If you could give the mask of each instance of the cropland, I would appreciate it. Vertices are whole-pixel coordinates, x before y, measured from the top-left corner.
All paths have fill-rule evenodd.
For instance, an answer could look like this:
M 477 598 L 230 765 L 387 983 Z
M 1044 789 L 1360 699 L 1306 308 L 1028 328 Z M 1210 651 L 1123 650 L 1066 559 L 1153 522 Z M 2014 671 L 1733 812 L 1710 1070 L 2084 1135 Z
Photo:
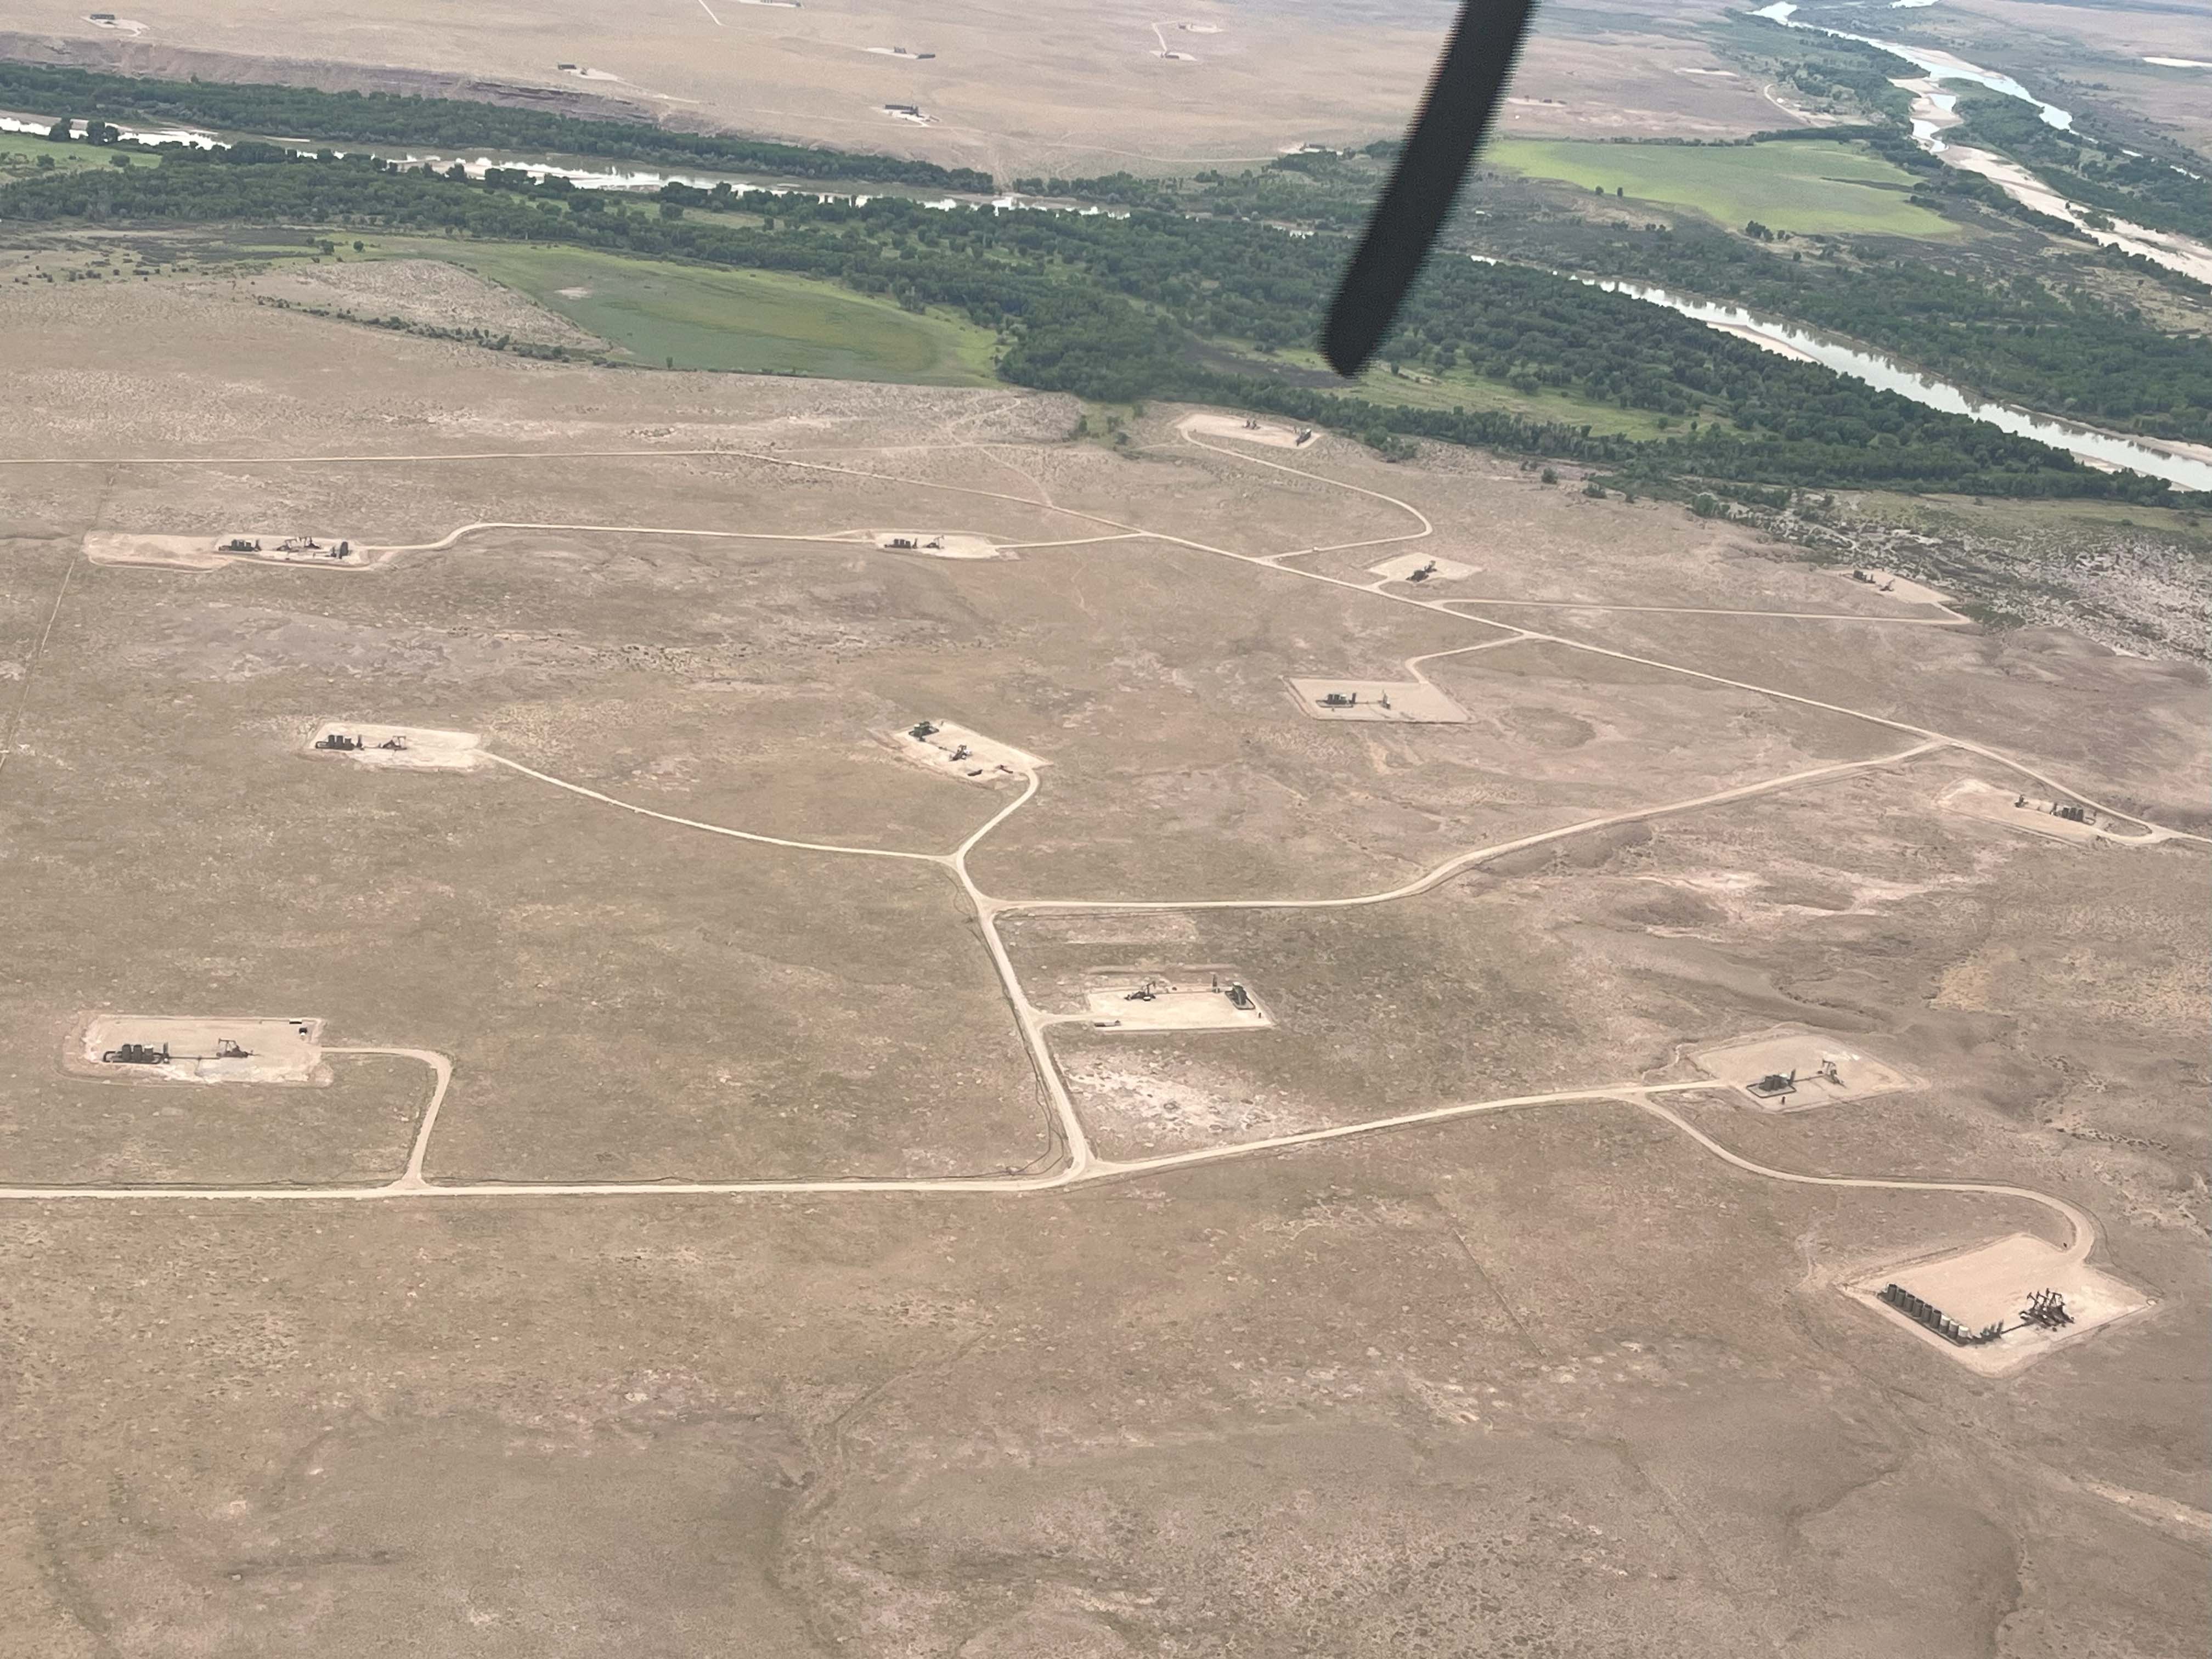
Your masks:
M 0 1453 L 0 1651 L 62 1656 L 830 1654 L 988 1659 L 1543 1654 L 1633 1659 L 2191 1654 L 2206 1619 L 2212 1463 L 2206 1431 L 2208 678 L 2199 659 L 2116 652 L 2063 624 L 1990 628 L 1908 580 L 1887 592 L 1741 524 L 1461 447 L 1414 444 L 1394 464 L 1349 434 L 1164 402 L 1125 410 L 1108 443 L 1074 398 L 999 386 L 699 374 L 528 358 L 153 277 L 0 285 L 0 1257 L 9 1288 Z M 1418 719 L 1325 718 L 1296 685 L 1407 694 Z M 1233 16 L 1175 64 L 1133 28 L 1129 72 L 1210 71 L 1237 40 Z M 592 276 L 550 266 L 483 302 L 493 316 Z M 2045 1291 L 2073 1300 L 2071 1326 L 2026 1320 Z M 442 276 L 422 315 L 475 315 Z M 866 40 L 949 42 L 874 18 Z M 560 55 L 637 72 L 593 40 Z M 817 13 L 729 6 L 738 25 Z
M 1755 220 L 1773 229 L 1797 233 L 1952 237 L 1959 232 L 1939 215 L 1907 199 L 1916 181 L 1894 164 L 1843 143 L 1802 141 L 1727 146 L 1626 145 L 1583 141 L 1511 138 L 1486 149 L 1485 164 L 1538 178 L 1555 179 L 1634 201 L 1686 208 L 1731 228 Z
M 823 283 L 769 272 L 716 270 L 571 249 L 512 245 L 399 244 L 395 246 L 430 251 L 526 297 L 588 335 L 605 338 L 621 356 L 643 364 L 921 384 L 981 384 L 989 380 L 993 337 L 982 330 L 947 319 L 922 315 Z

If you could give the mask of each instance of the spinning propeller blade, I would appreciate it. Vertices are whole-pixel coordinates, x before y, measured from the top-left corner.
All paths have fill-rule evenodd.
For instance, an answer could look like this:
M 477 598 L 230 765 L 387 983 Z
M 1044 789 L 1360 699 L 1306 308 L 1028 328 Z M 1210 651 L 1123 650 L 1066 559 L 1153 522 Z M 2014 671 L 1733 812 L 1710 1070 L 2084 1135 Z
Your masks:
M 1362 370 L 1389 329 L 1449 211 L 1498 104 L 1534 9 L 1534 0 L 1466 0 L 1400 159 L 1336 294 L 1323 333 L 1324 355 L 1335 371 L 1348 377 Z

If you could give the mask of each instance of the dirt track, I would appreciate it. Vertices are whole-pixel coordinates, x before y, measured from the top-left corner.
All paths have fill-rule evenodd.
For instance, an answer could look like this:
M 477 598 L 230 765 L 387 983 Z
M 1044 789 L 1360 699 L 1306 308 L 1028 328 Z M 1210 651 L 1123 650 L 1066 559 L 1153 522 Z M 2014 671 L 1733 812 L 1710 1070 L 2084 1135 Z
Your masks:
M 1517 850 L 1661 816 L 1694 811 L 1905 763 L 1948 747 L 1976 753 L 2058 790 L 2041 772 L 1983 745 L 1874 714 L 1554 635 L 1489 621 L 1454 607 L 1519 602 L 1424 599 L 1390 592 L 1389 581 L 1358 582 L 1285 563 L 1285 554 L 1247 555 L 1071 508 L 1052 510 L 1108 528 L 1109 538 L 1149 538 L 1503 632 L 1505 636 L 1408 658 L 1405 669 L 1419 682 L 1424 661 L 1537 641 L 1808 705 L 1914 736 L 1920 740 L 1888 756 L 1826 765 L 1690 798 L 1600 816 L 1459 854 L 1413 880 L 1376 893 L 1332 897 L 1145 901 L 993 897 L 969 876 L 968 855 L 990 834 L 1037 797 L 1040 775 L 1025 769 L 1023 791 L 948 853 L 931 854 L 775 836 L 653 811 L 486 751 L 485 758 L 520 775 L 596 802 L 703 833 L 809 853 L 933 865 L 957 881 L 972 909 L 1056 1121 L 1060 1165 L 1047 1174 L 976 1179 L 446 1183 L 427 1180 L 423 1163 L 453 1071 L 444 1057 L 426 1050 L 360 1048 L 327 1052 L 398 1054 L 430 1066 L 436 1081 L 402 1174 L 385 1186 L 270 1188 L 111 1186 L 0 1188 L 0 1198 L 23 1200 L 153 1198 L 216 1200 L 551 1197 L 765 1193 L 1007 1194 L 1041 1192 L 1136 1174 L 1158 1172 L 1525 1106 L 1619 1097 L 1665 1121 L 1728 1164 L 1765 1178 L 1802 1184 L 1988 1194 L 2027 1199 L 2064 1216 L 2072 1230 L 2070 1255 L 2085 1256 L 2095 1241 L 2094 1224 L 2074 1205 L 2027 1189 L 1998 1184 L 1802 1174 L 1759 1164 L 1729 1150 L 1652 1098 L 1662 1094 L 1724 1090 L 1713 1083 L 1618 1085 L 1451 1105 L 1389 1117 L 1126 1162 L 1095 1155 L 1046 1039 L 1059 1019 L 1029 1001 L 1000 933 L 1000 916 L 1048 911 L 1162 911 L 1212 909 L 1327 909 L 1388 903 L 1427 892 L 1468 870 Z M 442 551 L 471 534 L 497 529 L 661 534 L 853 545 L 854 531 L 797 536 L 623 525 L 469 524 L 426 544 L 378 549 L 369 568 L 387 568 L 397 556 Z M 1404 500 L 1246 453 L 1232 458 L 1352 491 L 1410 515 L 1417 530 L 1305 551 L 1339 551 L 1424 539 L 1435 533 L 1431 520 Z M 1959 624 L 1955 612 L 1937 619 L 1749 611 L 1771 620 Z M 803 470 L 884 481 L 890 475 L 758 453 L 713 450 Z M 966 486 L 891 479 L 915 487 L 1032 506 L 1030 498 Z M 2206 838 L 2147 823 L 2144 841 Z M 1688 607 L 1620 607 L 1657 614 L 1717 614 Z M 1199 439 L 1188 421 L 1179 430 L 1184 442 L 1231 455 Z M 449 457 L 343 458 L 391 464 Z

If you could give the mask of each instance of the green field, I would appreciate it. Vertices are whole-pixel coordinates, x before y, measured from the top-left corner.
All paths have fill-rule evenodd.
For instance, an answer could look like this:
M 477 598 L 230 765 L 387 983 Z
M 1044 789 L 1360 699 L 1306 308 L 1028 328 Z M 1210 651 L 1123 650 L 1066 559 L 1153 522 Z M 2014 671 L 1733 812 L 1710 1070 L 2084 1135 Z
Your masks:
M 610 343 L 619 355 L 646 364 L 755 373 L 790 373 L 848 380 L 966 385 L 991 383 L 994 336 L 961 319 L 906 312 L 895 304 L 856 294 L 829 283 L 771 273 L 725 270 L 571 248 L 522 244 L 379 238 L 379 252 L 445 259 L 514 289 Z
M 1753 219 L 1776 230 L 1805 234 L 1884 234 L 1927 237 L 1952 236 L 1956 229 L 1936 214 L 1907 201 L 1913 177 L 1891 163 L 1851 144 L 1823 141 L 1775 142 L 1744 146 L 1624 144 L 1577 141 L 1502 139 L 1485 149 L 1483 160 L 1500 168 L 1612 192 L 1619 188 L 1628 199 L 1692 210 L 1734 229 Z
M 1384 365 L 1370 367 L 1358 379 L 1356 395 L 1376 404 L 1445 410 L 1496 410 L 1536 421 L 1589 427 L 1593 434 L 1646 440 L 1686 428 L 1686 418 L 1662 427 L 1659 415 L 1589 400 L 1547 388 L 1530 392 L 1456 368 L 1441 375 L 1425 369 L 1392 375 Z M 1326 367 L 1318 351 L 1298 349 L 1277 353 L 1276 361 L 1315 369 Z M 1699 417 L 1707 423 L 1726 425 L 1707 413 Z M 1265 373 L 1264 367 L 1255 362 L 1255 372 Z
M 80 141 L 58 142 L 23 133 L 0 132 L 0 176 L 27 177 L 37 171 L 40 158 L 50 158 L 57 167 L 71 168 L 111 166 L 118 155 L 131 166 L 157 166 L 158 156 L 139 150 L 95 145 Z

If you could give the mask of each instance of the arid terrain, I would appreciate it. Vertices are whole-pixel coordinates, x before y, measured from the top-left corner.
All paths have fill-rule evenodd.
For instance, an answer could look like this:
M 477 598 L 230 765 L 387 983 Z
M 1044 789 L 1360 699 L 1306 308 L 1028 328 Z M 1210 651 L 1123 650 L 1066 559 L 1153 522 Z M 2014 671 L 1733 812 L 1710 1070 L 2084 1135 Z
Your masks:
M 1123 447 L 1079 439 L 1073 400 L 1015 392 L 627 370 L 533 361 L 255 303 L 210 281 L 0 287 L 11 394 L 0 403 L 0 1237 L 9 1284 L 0 1498 L 0 1655 L 1047 1656 L 2182 1656 L 2205 1620 L 2207 682 L 2197 660 L 2124 655 L 2056 626 L 1988 630 L 1909 583 L 1888 594 L 1747 528 L 1433 446 L 1397 465 L 1331 432 L 1293 450 L 1171 406 L 1132 414 Z M 1879 1300 L 1892 1273 L 2002 1308 L 2063 1281 L 2080 1322 L 1958 1349 Z M 1319 718 L 1293 679 L 1440 693 L 1463 720 Z M 1806 1086 L 1771 1103 L 1707 1052 L 1752 1042 Z M 520 303 L 453 278 L 440 317 Z
M 1266 161 L 1297 143 L 1362 143 L 1401 131 L 1418 102 L 1453 10 L 1443 0 L 1405 0 L 1348 10 L 1300 0 L 1198 0 L 1187 10 L 1075 3 L 928 7 L 896 0 L 804 8 L 761 0 L 659 0 L 617 12 L 579 0 L 454 8 L 427 3 L 301 5 L 291 0 L 174 0 L 123 33 L 48 0 L 0 0 L 0 53 L 32 61 L 124 66 L 133 73 L 398 90 L 532 88 L 529 101 L 581 110 L 623 108 L 667 120 L 1018 173 L 1091 173 Z M 1784 118 L 1698 39 L 1698 27 L 1723 15 L 1719 0 L 1687 0 L 1638 16 L 1595 5 L 1551 6 L 1523 60 L 1504 130 L 1540 134 L 1740 137 Z M 889 103 L 917 105 L 927 125 L 887 116 Z M 558 64 L 576 64 L 613 78 L 580 79 Z

